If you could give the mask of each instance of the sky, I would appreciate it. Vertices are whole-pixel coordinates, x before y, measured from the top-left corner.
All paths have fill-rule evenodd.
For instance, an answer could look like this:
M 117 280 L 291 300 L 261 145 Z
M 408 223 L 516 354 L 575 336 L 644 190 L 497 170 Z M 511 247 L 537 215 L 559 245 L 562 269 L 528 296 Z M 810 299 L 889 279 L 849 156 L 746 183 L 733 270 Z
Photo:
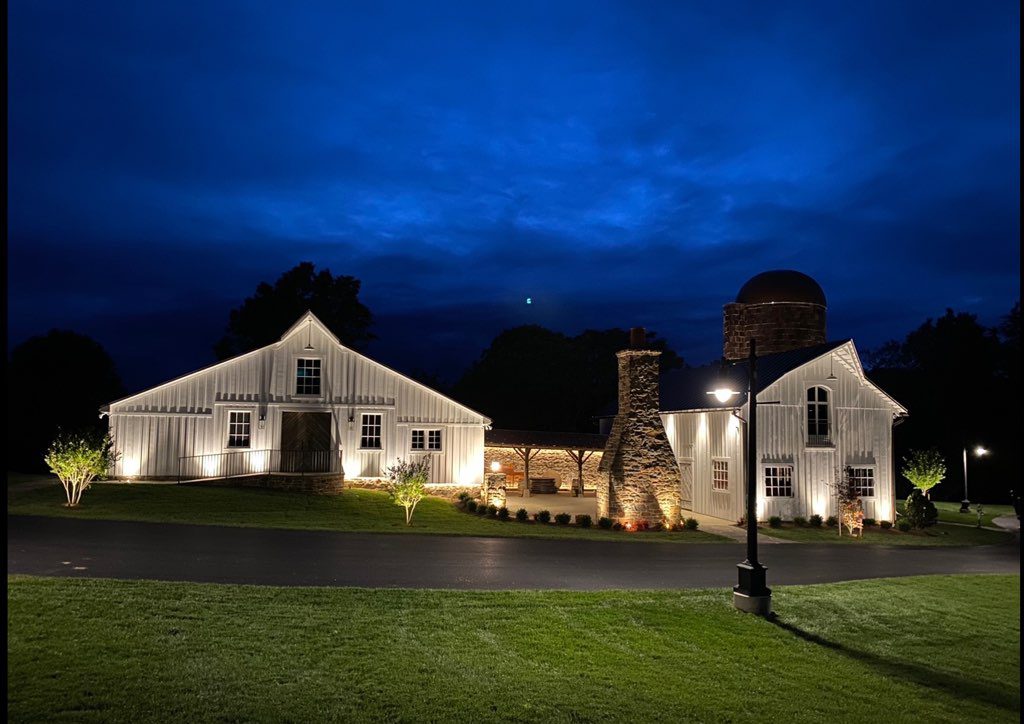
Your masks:
M 302 260 L 362 280 L 361 299 L 376 317 L 370 355 L 401 370 L 420 369 L 454 380 L 503 328 L 535 322 L 570 334 L 589 328 L 647 326 L 665 337 L 688 362 L 701 364 L 721 355 L 721 312 L 747 278 L 767 269 L 795 268 L 817 278 L 828 297 L 828 335 L 871 347 L 904 334 L 950 307 L 995 324 L 1020 296 L 1019 8 L 1016 2 L 699 3 L 665 2 L 368 3 L 318 2 L 90 3 L 15 0 L 8 4 L 8 347 L 55 327 L 90 334 L 111 352 L 130 390 L 209 364 L 231 307 Z

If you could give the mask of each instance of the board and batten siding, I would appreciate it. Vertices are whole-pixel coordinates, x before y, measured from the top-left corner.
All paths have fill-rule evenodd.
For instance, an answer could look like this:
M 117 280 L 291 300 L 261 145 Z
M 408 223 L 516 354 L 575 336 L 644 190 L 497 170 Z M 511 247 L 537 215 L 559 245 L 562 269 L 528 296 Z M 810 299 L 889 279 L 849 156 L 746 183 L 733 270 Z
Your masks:
M 881 520 L 893 520 L 894 493 L 892 433 L 894 414 L 906 412 L 863 378 L 852 342 L 834 351 L 835 359 L 830 363 L 828 355 L 793 370 L 758 394 L 758 433 L 757 508 L 759 520 L 776 515 L 788 520 L 797 516 L 838 515 L 833 483 L 846 466 L 874 470 L 875 495 L 863 499 L 865 517 Z M 744 448 L 745 426 L 727 409 L 662 413 L 663 422 L 674 452 L 685 475 L 687 465 L 692 465 L 692 511 L 736 521 L 743 513 L 745 497 Z M 829 390 L 829 413 L 832 446 L 823 447 L 808 446 L 806 390 L 817 385 Z M 792 466 L 793 496 L 765 496 L 764 469 L 768 466 Z M 712 465 L 715 458 L 729 461 L 729 494 L 712 490 Z M 738 413 L 746 420 L 746 405 Z
M 111 429 L 120 458 L 113 473 L 119 477 L 165 477 L 177 475 L 179 457 L 226 453 L 229 412 L 244 409 L 252 413 L 250 450 L 281 449 L 281 415 L 286 412 L 329 412 L 332 417 L 332 449 L 340 450 L 346 478 L 378 477 L 400 457 L 410 457 L 410 435 L 413 428 L 442 430 L 442 450 L 432 454 L 432 483 L 480 485 L 483 475 L 483 435 L 489 419 L 339 344 L 313 316 L 311 324 L 305 317 L 281 341 L 110 404 L 109 411 Z M 321 394 L 315 396 L 294 394 L 297 359 L 321 359 Z M 359 449 L 363 413 L 382 416 L 382 447 L 378 450 Z

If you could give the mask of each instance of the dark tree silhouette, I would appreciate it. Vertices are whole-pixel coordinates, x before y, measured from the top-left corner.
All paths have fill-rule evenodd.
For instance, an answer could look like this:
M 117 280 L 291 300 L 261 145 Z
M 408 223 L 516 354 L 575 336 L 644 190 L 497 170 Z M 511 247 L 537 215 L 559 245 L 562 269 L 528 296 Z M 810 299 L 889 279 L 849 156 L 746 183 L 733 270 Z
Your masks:
M 573 338 L 532 324 L 507 330 L 499 334 L 455 386 L 453 393 L 457 399 L 491 417 L 496 427 L 557 431 L 596 431 L 596 418 L 614 401 L 617 393 L 617 364 L 615 353 L 629 346 L 629 332 L 621 329 L 588 330 Z M 662 370 L 682 366 L 682 359 L 653 333 L 647 333 L 650 347 L 663 351 Z
M 273 285 L 265 282 L 259 284 L 253 296 L 247 298 L 241 306 L 231 311 L 224 337 L 213 347 L 218 359 L 225 359 L 273 343 L 309 309 L 347 346 L 360 351 L 374 337 L 369 331 L 372 321 L 371 311 L 358 300 L 361 282 L 354 277 L 341 275 L 335 277 L 327 268 L 317 272 L 313 263 L 304 261 L 282 275 Z
M 100 344 L 89 337 L 70 331 L 54 329 L 45 335 L 33 337 L 11 350 L 8 371 L 8 468 L 29 472 L 46 471 L 42 455 L 59 430 L 106 430 L 106 422 L 99 418 L 99 407 L 124 395 L 124 390 L 113 361 Z
M 975 315 L 949 310 L 937 320 L 930 319 L 900 341 L 889 341 L 876 352 L 865 355 L 872 379 L 910 409 L 907 421 L 896 428 L 894 438 L 898 460 L 910 450 L 935 447 L 943 454 L 948 470 L 946 481 L 934 489 L 933 497 L 957 501 L 963 494 L 962 448 L 982 444 L 992 450 L 990 457 L 970 460 L 970 498 L 987 502 L 1007 502 L 1008 491 L 1019 474 L 1017 451 L 1020 431 L 1019 398 L 1019 302 L 996 329 L 980 324 Z M 898 478 L 898 491 L 909 492 L 909 483 Z

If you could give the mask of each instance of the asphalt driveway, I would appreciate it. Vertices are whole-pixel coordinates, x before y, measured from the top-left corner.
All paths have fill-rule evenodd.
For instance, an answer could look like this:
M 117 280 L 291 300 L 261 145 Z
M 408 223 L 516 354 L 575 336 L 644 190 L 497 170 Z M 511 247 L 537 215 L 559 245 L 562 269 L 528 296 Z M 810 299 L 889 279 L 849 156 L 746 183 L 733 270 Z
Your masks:
M 8 572 L 47 576 L 120 578 L 277 585 L 390 587 L 468 589 L 536 589 L 687 588 L 732 586 L 735 582 L 735 564 L 745 557 L 741 544 L 694 545 L 567 540 L 455 537 L 429 535 L 346 533 L 16 516 L 8 516 Z M 879 577 L 945 573 L 1020 573 L 1019 545 L 954 548 L 926 548 L 805 544 L 767 547 L 762 556 L 772 584 L 804 584 Z

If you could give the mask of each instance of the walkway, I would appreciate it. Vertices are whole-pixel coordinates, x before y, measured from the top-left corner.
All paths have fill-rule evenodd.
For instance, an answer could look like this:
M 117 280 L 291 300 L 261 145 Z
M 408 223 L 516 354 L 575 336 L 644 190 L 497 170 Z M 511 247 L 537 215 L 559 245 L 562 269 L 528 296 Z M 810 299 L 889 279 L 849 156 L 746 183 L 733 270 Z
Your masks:
M 745 555 L 741 544 L 689 544 L 342 533 L 15 516 L 8 516 L 8 573 L 50 576 L 93 577 L 281 585 L 392 587 L 466 589 L 646 589 L 728 587 L 735 583 L 736 565 Z M 771 584 L 804 584 L 868 578 L 943 573 L 1020 573 L 1018 545 L 954 548 L 925 548 L 805 544 L 773 547 L 762 551 Z

